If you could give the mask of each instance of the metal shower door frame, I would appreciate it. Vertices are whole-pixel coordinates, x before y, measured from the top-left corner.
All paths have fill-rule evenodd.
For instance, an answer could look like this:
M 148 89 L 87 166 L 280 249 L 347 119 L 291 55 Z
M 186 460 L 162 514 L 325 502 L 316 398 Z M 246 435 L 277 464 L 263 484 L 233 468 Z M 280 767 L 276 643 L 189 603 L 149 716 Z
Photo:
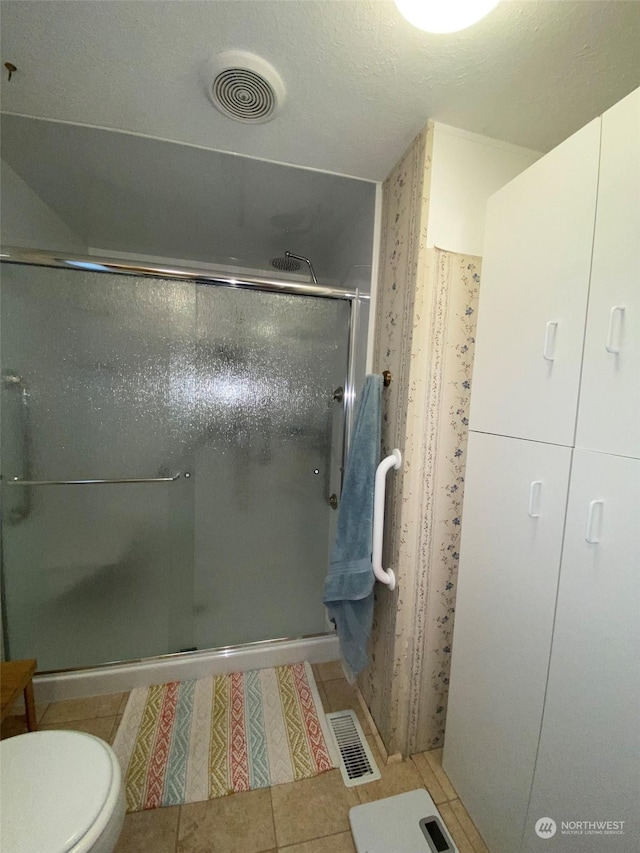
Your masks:
M 356 391 L 355 384 L 356 367 L 355 362 L 356 345 L 360 321 L 360 303 L 371 298 L 357 290 L 257 276 L 237 276 L 211 268 L 196 269 L 166 265 L 160 265 L 87 255 L 70 255 L 26 248 L 6 247 L 0 253 L 0 263 L 57 268 L 79 271 L 114 274 L 187 281 L 202 285 L 335 299 L 346 301 L 350 304 L 347 350 L 347 373 L 345 377 L 343 404 L 344 408 L 344 421 L 342 447 L 342 458 L 340 462 L 340 490 L 342 484 L 353 424 Z M 3 658 L 8 656 L 10 650 L 5 595 L 0 602 L 0 614 L 2 629 Z M 0 530 L 0 577 L 2 588 L 5 588 L 3 536 Z M 7 481 L 7 484 L 20 485 L 20 482 Z

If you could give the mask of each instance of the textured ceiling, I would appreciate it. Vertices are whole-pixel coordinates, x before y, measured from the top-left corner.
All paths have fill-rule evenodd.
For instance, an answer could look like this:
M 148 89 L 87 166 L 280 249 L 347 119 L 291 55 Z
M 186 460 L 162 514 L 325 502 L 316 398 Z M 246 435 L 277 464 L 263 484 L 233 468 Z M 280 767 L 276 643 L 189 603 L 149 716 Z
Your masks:
M 640 2 L 549 0 L 542 2 L 502 2 L 485 20 L 465 31 L 447 36 L 428 35 L 410 27 L 387 0 L 335 0 L 321 3 L 314 0 L 221 0 L 176 2 L 95 0 L 10 2 L 2 2 L 2 62 L 12 61 L 19 69 L 10 83 L 2 76 L 2 104 L 5 111 L 138 132 L 168 139 L 377 180 L 383 179 L 427 117 L 536 150 L 548 150 L 640 84 Z M 206 98 L 201 72 L 212 54 L 234 48 L 253 51 L 276 65 L 287 87 L 286 107 L 275 121 L 251 127 L 219 115 Z

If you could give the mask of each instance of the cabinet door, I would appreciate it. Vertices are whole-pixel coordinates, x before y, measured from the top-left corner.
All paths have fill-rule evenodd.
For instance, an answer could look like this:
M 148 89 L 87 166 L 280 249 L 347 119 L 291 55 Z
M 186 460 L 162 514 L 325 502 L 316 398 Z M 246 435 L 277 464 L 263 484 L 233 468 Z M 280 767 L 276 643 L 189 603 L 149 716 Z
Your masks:
M 569 448 L 472 432 L 469 442 L 450 689 L 444 752 L 444 767 L 492 853 L 514 853 L 520 844 L 533 777 L 549 659 L 571 452 Z
M 640 460 L 575 450 L 573 465 L 548 687 L 536 773 L 524 840 L 524 850 L 566 853 L 600 853 L 604 850 L 625 853 L 640 850 L 640 822 L 637 815 L 640 798 L 640 573 Z M 623 834 L 567 834 L 563 821 L 624 821 Z M 539 838 L 534 827 L 541 817 L 551 817 L 557 824 L 555 836 Z
M 605 113 L 602 119 L 602 141 L 596 224 L 576 445 L 583 448 L 640 458 L 640 251 L 638 246 L 640 231 L 640 88 Z
M 600 126 L 598 118 L 541 159 L 490 198 L 487 209 L 470 421 L 473 430 L 568 445 L 573 445 L 590 268 L 596 199 Z

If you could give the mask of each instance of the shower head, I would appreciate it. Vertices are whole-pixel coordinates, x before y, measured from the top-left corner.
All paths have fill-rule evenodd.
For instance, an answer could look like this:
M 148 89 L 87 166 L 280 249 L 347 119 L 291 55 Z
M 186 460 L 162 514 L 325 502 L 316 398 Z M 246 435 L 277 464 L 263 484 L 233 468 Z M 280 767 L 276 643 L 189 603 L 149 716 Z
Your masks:
M 290 259 L 289 257 L 276 257 L 271 260 L 271 264 L 277 271 L 292 273 L 298 271 L 302 265 L 298 261 Z

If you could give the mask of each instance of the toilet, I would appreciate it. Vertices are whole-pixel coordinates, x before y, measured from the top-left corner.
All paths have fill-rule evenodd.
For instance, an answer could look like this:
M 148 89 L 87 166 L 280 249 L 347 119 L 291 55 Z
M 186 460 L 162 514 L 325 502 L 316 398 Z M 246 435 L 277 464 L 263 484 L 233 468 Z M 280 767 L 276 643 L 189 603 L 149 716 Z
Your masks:
M 89 734 L 74 731 L 52 730 L 34 732 L 6 739 L 0 743 L 0 830 L 3 850 L 13 853 L 110 853 L 114 849 L 122 828 L 126 805 L 121 771 L 115 753 L 105 742 Z

